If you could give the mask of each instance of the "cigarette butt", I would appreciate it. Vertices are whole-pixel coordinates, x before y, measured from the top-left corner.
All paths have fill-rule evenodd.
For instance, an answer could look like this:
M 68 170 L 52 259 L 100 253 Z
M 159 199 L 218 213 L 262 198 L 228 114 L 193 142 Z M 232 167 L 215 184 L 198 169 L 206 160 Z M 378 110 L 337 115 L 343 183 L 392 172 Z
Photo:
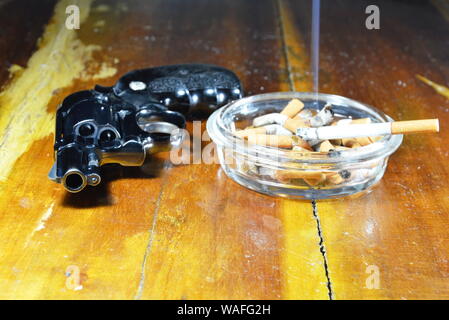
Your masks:
M 311 171 L 289 170 L 280 170 L 275 173 L 275 178 L 282 182 L 287 182 L 293 179 L 305 179 L 310 180 L 311 183 L 317 183 L 313 185 L 315 185 L 325 180 L 326 176 L 321 172 Z
M 248 136 L 248 142 L 259 145 L 264 146 L 276 147 L 281 148 L 292 148 L 294 145 L 294 140 L 292 136 L 274 135 L 257 134 L 253 134 Z
M 237 169 L 245 173 L 251 172 L 253 173 L 257 173 L 258 171 L 256 166 L 252 163 L 244 161 L 240 162 L 237 162 Z
M 293 134 L 288 130 L 283 127 L 283 126 L 276 124 L 272 124 L 266 126 L 241 130 L 234 133 L 235 136 L 242 138 L 246 138 L 250 135 L 258 134 L 277 135 L 287 135 L 291 136 Z
M 314 117 L 310 119 L 310 126 L 315 127 L 319 127 L 326 126 L 332 122 L 334 117 L 334 113 L 332 110 L 332 105 L 330 104 L 326 104 Z
M 341 146 L 342 144 L 342 139 L 333 139 L 328 141 L 330 141 L 330 143 L 331 143 L 335 146 Z
M 372 142 L 368 139 L 358 138 L 343 138 L 342 141 L 343 146 L 350 148 L 356 148 L 361 147 L 361 146 L 370 144 Z M 365 143 L 367 144 L 362 144 L 361 142 Z
M 325 181 L 326 180 L 326 176 L 323 174 L 320 178 L 312 179 L 311 178 L 303 179 L 309 186 L 315 186 Z
M 292 151 L 308 153 L 312 151 L 305 148 L 298 146 L 294 146 L 292 150 Z
M 309 119 L 313 117 L 314 115 L 314 113 L 309 109 L 304 109 L 298 113 L 293 119 L 301 120 L 302 119 Z
M 306 120 L 298 119 L 287 119 L 284 124 L 284 127 L 294 133 L 296 133 L 296 131 L 298 128 L 309 127 L 308 123 Z
M 285 115 L 291 118 L 295 116 L 304 108 L 304 104 L 298 99 L 292 99 L 283 110 L 280 114 Z
M 301 138 L 297 136 L 293 136 L 291 137 L 293 141 L 293 146 L 298 147 L 300 147 L 310 151 L 314 151 L 313 150 L 309 143 L 304 140 Z
M 359 144 L 356 139 L 357 138 L 343 138 L 342 141 L 342 145 L 346 147 L 351 148 L 354 146 L 352 145 Z
M 391 122 L 391 133 L 393 134 L 414 133 L 435 132 L 439 132 L 439 119 L 424 119 L 426 120 L 403 121 Z
M 373 136 L 369 137 L 369 138 L 372 144 L 373 143 L 374 143 L 382 139 L 384 137 L 382 136 Z
M 255 127 L 259 127 L 271 124 L 278 124 L 283 125 L 286 120 L 289 119 L 286 115 L 283 115 L 279 113 L 269 113 L 271 114 L 266 114 L 253 119 L 253 126 Z
M 266 128 L 264 127 L 260 127 L 258 128 L 254 128 L 241 130 L 234 132 L 234 135 L 241 138 L 245 138 L 249 136 L 250 135 L 258 134 L 262 134 L 266 133 Z
M 370 138 L 368 137 L 358 137 L 357 139 L 356 137 L 356 141 L 362 146 L 365 146 L 371 144 L 372 142 Z
M 333 145 L 327 140 L 326 140 L 322 142 L 319 147 L 319 152 L 328 152 L 333 149 L 335 149 L 334 145 Z
M 327 181 L 334 185 L 341 184 L 344 180 L 340 174 L 338 173 L 329 173 L 327 174 L 326 175 L 326 181 Z
M 335 145 L 334 150 L 341 151 L 350 150 L 350 149 L 349 147 L 341 146 L 336 146 Z
M 372 123 L 372 122 L 371 118 L 362 118 L 358 119 L 354 119 L 349 123 L 354 124 L 368 124 Z
M 347 125 L 351 123 L 352 121 L 352 119 L 341 119 L 339 120 L 335 121 L 334 120 L 333 125 Z
M 278 124 L 273 124 L 264 127 L 266 131 L 266 134 L 273 135 L 285 135 L 292 136 L 293 134 L 288 130 L 282 126 Z

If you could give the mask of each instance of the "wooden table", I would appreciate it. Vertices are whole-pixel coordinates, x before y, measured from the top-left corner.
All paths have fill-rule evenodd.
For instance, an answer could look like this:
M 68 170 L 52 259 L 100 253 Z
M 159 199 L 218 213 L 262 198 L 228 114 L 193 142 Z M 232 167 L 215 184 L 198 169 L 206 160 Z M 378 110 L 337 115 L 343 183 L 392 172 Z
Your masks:
M 396 119 L 440 118 L 441 134 L 407 136 L 402 146 L 392 157 L 385 177 L 370 194 L 357 198 L 312 203 L 273 198 L 250 191 L 228 179 L 218 165 L 194 165 L 172 166 L 166 155 L 161 154 L 141 168 L 119 168 L 105 172 L 103 185 L 78 194 L 69 194 L 46 177 L 53 160 L 54 112 L 64 96 L 74 91 L 93 88 L 94 84 L 111 85 L 124 73 L 133 69 L 177 63 L 200 62 L 217 64 L 234 70 L 242 80 L 247 94 L 292 90 L 301 91 L 311 90 L 311 76 L 309 70 L 310 1 L 278 0 L 217 1 L 195 0 L 75 1 L 4 1 L 0 3 L 0 80 L 3 85 L 0 104 L 0 298 L 117 299 L 378 299 L 449 299 L 449 197 L 448 142 L 449 100 L 415 77 L 420 74 L 442 85 L 449 84 L 449 10 L 444 1 L 377 1 L 381 16 L 381 30 L 368 30 L 365 26 L 367 1 L 323 0 L 321 32 L 321 91 L 342 95 L 374 105 Z M 79 5 L 81 14 L 81 28 L 76 32 L 65 28 L 65 8 L 71 4 Z

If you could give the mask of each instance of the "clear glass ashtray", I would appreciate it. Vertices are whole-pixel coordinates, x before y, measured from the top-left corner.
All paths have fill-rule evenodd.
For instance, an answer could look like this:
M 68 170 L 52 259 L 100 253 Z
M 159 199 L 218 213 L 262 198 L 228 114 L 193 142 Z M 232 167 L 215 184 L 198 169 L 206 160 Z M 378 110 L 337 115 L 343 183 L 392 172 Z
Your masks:
M 320 110 L 327 104 L 331 104 L 336 117 L 357 119 L 370 118 L 372 122 L 391 122 L 393 119 L 369 105 L 337 95 L 295 92 L 280 92 L 251 96 L 233 102 L 218 110 L 211 115 L 207 123 L 207 129 L 210 137 L 215 142 L 220 163 L 227 175 L 238 183 L 248 188 L 268 195 L 299 199 L 329 199 L 352 195 L 369 189 L 383 177 L 389 157 L 402 143 L 403 135 L 387 135 L 368 145 L 357 148 L 332 152 L 305 152 L 253 144 L 234 135 L 235 131 L 244 129 L 251 125 L 254 118 L 267 114 L 281 112 L 292 99 L 300 99 L 304 104 L 304 109 Z

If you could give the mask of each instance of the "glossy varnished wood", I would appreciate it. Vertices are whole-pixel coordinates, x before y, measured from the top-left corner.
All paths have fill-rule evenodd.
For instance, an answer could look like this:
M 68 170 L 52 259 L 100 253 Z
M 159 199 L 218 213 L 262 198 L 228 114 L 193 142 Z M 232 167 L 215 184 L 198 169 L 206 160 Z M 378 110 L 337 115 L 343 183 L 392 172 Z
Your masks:
M 321 298 L 328 298 L 327 282 L 310 203 L 298 203 L 271 198 L 250 192 L 227 179 L 217 165 L 197 165 L 172 167 L 164 155 L 147 163 L 142 169 L 110 168 L 105 175 L 103 185 L 78 195 L 68 194 L 44 177 L 52 161 L 52 135 L 44 139 L 27 141 L 32 147 L 17 160 L 3 186 L 2 208 L 10 208 L 2 214 L 3 238 L 8 240 L 2 253 L 5 268 L 0 275 L 3 281 L 4 297 L 13 298 Z M 149 2 L 140 1 L 118 4 L 112 2 L 94 3 L 77 36 L 85 46 L 100 45 L 102 49 L 95 52 L 95 58 L 113 65 L 117 70 L 116 76 L 102 80 L 102 84 L 113 84 L 119 75 L 131 69 L 174 63 L 191 62 L 216 63 L 235 70 L 241 78 L 248 93 L 288 89 L 286 66 L 274 3 L 270 1 L 260 3 L 250 2 L 242 6 L 232 1 L 212 4 L 201 0 L 194 6 L 184 2 Z M 68 87 L 57 90 L 46 108 L 49 114 L 53 113 L 60 99 L 69 92 L 92 87 L 97 80 L 92 72 Z M 66 268 L 72 265 L 81 270 L 80 287 L 66 288 Z M 92 61 L 87 61 L 86 68 L 96 68 Z M 22 213 L 27 218 L 16 220 Z
M 435 7 L 423 2 L 381 1 L 381 31 L 367 31 L 364 26 L 366 1 L 350 7 L 343 1 L 322 1 L 321 91 L 343 95 L 374 105 L 397 119 L 440 117 L 442 132 L 437 136 L 407 136 L 402 147 L 391 159 L 385 178 L 370 194 L 356 199 L 312 203 L 271 198 L 248 190 L 228 179 L 218 165 L 171 165 L 168 153 L 150 159 L 142 168 L 111 167 L 105 170 L 103 184 L 80 194 L 68 194 L 45 177 L 52 163 L 52 130 L 9 125 L 5 120 L 14 117 L 16 124 L 31 121 L 49 124 L 60 100 L 70 92 L 90 88 L 96 83 L 110 86 L 122 74 L 132 69 L 186 62 L 214 63 L 233 69 L 242 80 L 247 94 L 276 91 L 311 90 L 309 43 L 310 6 L 307 1 L 172 1 L 82 1 L 78 3 L 87 15 L 75 37 L 54 26 L 63 11 L 53 12 L 51 0 L 38 9 L 40 14 L 29 19 L 19 5 L 6 4 L 18 27 L 23 19 L 36 26 L 33 30 L 17 28 L 2 35 L 0 56 L 2 60 L 1 81 L 5 86 L 0 97 L 0 130 L 3 144 L 13 146 L 8 137 L 17 136 L 27 150 L 11 149 L 7 178 L 0 180 L 0 298 L 216 299 L 239 299 L 418 298 L 448 298 L 448 257 L 446 225 L 448 221 L 447 176 L 445 147 L 448 101 L 414 77 L 421 74 L 438 83 L 447 84 L 448 69 L 447 44 L 449 24 Z M 63 86 L 48 80 L 35 105 L 19 104 L 30 110 L 30 114 L 21 114 L 11 106 L 11 91 L 19 101 L 30 99 L 26 92 L 16 93 L 12 85 L 29 88 L 29 80 L 39 84 L 39 64 L 57 64 L 61 72 L 48 68 Z M 367 266 L 376 266 L 380 273 L 380 288 L 367 289 Z M 69 265 L 80 269 L 79 286 L 67 286 Z M 8 80 L 7 63 L 15 63 L 27 68 Z M 35 55 L 50 50 L 68 58 L 47 60 Z M 45 41 L 55 35 L 78 44 Z M 46 24 L 46 32 L 39 46 L 34 44 Z M 24 44 L 14 39 L 30 34 Z M 68 70 L 85 70 L 73 75 Z
M 39 2 L 33 1 L 28 1 L 26 6 L 24 2 L 16 1 L 0 1 L 0 19 L 2 26 L 0 30 L 0 67 L 0 84 L 3 84 L 9 76 L 9 70 L 12 64 L 25 66 L 29 57 L 36 47 L 36 43 L 53 12 L 53 8 L 56 0 L 44 0 Z
M 317 212 L 320 219 L 327 256 L 329 273 L 334 296 L 338 299 L 357 298 L 405 299 L 422 298 L 447 298 L 449 294 L 448 261 L 449 257 L 447 225 L 449 219 L 448 182 L 448 170 L 444 164 L 448 159 L 448 153 L 444 146 L 449 137 L 447 129 L 449 101 L 416 78 L 416 74 L 421 74 L 441 84 L 448 83 L 449 59 L 446 45 L 449 38 L 449 26 L 437 9 L 427 2 L 383 1 L 378 3 L 381 14 L 381 30 L 367 30 L 364 26 L 366 16 L 363 11 L 371 2 L 360 1 L 350 8 L 345 1 L 325 1 L 322 9 L 321 42 L 321 91 L 343 95 L 375 106 L 397 120 L 407 120 L 425 118 L 440 118 L 441 132 L 437 135 L 418 135 L 406 136 L 400 149 L 391 157 L 385 177 L 370 194 L 357 199 L 322 202 L 317 202 Z M 304 34 L 308 34 L 307 7 L 300 3 L 290 2 L 296 25 Z M 369 278 L 374 270 L 379 270 L 379 288 L 372 288 Z

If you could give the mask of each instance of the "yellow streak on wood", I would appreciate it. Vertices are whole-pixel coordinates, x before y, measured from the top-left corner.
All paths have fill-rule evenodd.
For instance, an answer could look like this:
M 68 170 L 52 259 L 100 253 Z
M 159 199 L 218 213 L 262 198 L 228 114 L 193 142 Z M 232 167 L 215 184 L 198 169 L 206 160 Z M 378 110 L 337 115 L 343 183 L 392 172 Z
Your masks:
M 278 0 L 279 6 L 279 14 L 281 22 L 281 27 L 283 31 L 286 61 L 292 88 L 289 88 L 294 91 L 312 91 L 312 81 L 310 77 L 310 61 L 308 52 L 303 38 L 299 31 L 297 26 L 295 26 L 291 10 L 285 3 L 283 0 Z
M 5 181 L 9 174 L 16 160 L 28 149 L 32 142 L 49 135 L 54 129 L 54 114 L 47 113 L 47 106 L 51 99 L 54 90 L 71 85 L 74 79 L 80 78 L 85 80 L 91 76 L 84 71 L 86 64 L 91 61 L 93 51 L 98 50 L 99 46 L 87 45 L 83 44 L 77 37 L 76 31 L 67 29 L 64 22 L 67 17 L 65 10 L 68 5 L 78 5 L 80 9 L 80 22 L 85 21 L 89 14 L 91 0 L 63 0 L 57 4 L 53 18 L 45 30 L 38 49 L 29 60 L 26 68 L 22 70 L 16 66 L 10 69 L 14 77 L 8 85 L 0 94 L 0 165 L 2 169 L 0 173 L 0 182 Z M 102 65 L 100 71 L 102 71 L 93 78 L 108 77 L 115 74 L 116 70 Z
M 442 85 L 440 85 L 432 81 L 427 78 L 420 75 L 416 75 L 417 78 L 425 83 L 431 87 L 439 94 L 444 96 L 449 99 L 449 88 L 446 87 Z
M 28 246 L 29 243 L 33 237 L 35 233 L 45 228 L 45 224 L 50 217 L 51 217 L 55 203 L 52 203 L 45 211 L 37 223 L 35 228 L 29 235 L 26 241 L 25 242 L 25 246 Z
M 329 299 L 323 258 L 319 248 L 319 240 L 316 223 L 313 218 L 312 212 L 313 208 L 310 202 L 301 202 L 289 200 L 282 200 L 282 219 L 284 227 L 284 246 L 281 252 L 281 259 L 283 279 L 282 299 Z M 281 90 L 312 91 L 312 80 L 310 76 L 310 61 L 309 54 L 303 38 L 294 22 L 291 10 L 284 0 L 278 0 L 279 16 L 282 31 L 286 61 L 282 61 L 281 68 L 287 67 L 289 76 L 290 88 L 282 86 Z
M 317 227 L 312 214 L 312 207 L 310 202 L 302 202 L 290 200 L 282 200 L 282 219 L 284 226 L 284 248 L 282 252 L 282 267 L 284 279 L 284 286 L 282 295 L 284 299 L 328 299 L 327 281 L 325 273 L 324 261 L 319 249 L 319 238 L 317 232 Z

